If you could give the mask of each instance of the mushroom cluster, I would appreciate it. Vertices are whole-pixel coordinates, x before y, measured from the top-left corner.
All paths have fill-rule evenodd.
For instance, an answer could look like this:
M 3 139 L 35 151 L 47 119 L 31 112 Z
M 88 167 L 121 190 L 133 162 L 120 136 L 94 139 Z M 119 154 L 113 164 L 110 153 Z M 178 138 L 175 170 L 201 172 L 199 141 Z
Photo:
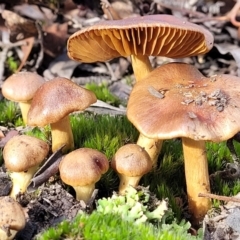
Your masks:
M 205 193 L 210 191 L 208 168 L 205 145 L 205 141 L 211 141 L 218 142 L 226 140 L 230 138 L 240 131 L 240 124 L 239 120 L 240 112 L 240 81 L 239 77 L 228 75 L 217 75 L 210 77 L 206 77 L 201 74 L 196 67 L 182 63 L 169 63 L 159 67 L 150 73 L 146 78 L 136 83 L 131 93 L 128 104 L 127 113 L 128 118 L 142 134 L 150 138 L 161 139 L 169 139 L 181 137 L 183 146 L 186 180 L 189 205 L 189 209 L 193 214 L 195 219 L 201 220 L 206 213 L 210 206 L 210 200 L 206 198 L 204 199 L 198 197 L 198 193 Z
M 126 57 L 131 56 L 133 71 L 137 82 L 147 76 L 153 69 L 148 56 L 163 56 L 173 58 L 179 58 L 199 55 L 208 52 L 213 46 L 213 35 L 203 27 L 186 21 L 180 18 L 174 16 L 161 14 L 162 15 L 151 15 L 126 18 L 126 19 L 102 21 L 92 26 L 83 29 L 73 34 L 68 40 L 67 48 L 69 57 L 76 61 L 90 63 L 100 61 L 108 61 L 114 58 L 122 56 Z M 137 144 L 145 148 L 155 165 L 162 146 L 162 140 L 149 138 L 140 133 Z

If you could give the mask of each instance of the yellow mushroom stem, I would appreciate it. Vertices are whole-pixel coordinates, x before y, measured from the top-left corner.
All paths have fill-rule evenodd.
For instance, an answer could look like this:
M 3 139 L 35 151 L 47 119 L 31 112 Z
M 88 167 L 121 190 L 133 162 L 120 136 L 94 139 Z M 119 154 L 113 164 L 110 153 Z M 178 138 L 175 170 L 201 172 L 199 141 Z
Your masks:
M 10 193 L 10 197 L 11 197 L 14 199 L 16 199 L 16 196 L 17 194 L 26 192 L 27 188 L 30 183 L 31 180 L 33 176 L 36 172 L 39 166 L 39 165 L 32 167 L 27 170 L 28 171 L 20 172 L 10 172 L 10 174 L 9 174 L 13 184 L 12 189 Z
M 131 55 L 132 65 L 133 70 L 136 81 L 137 82 L 146 77 L 153 69 L 153 68 L 150 61 L 148 56 L 144 55 Z
M 164 141 L 157 139 L 152 139 L 147 137 L 140 133 L 139 137 L 137 141 L 137 144 L 145 149 L 148 153 L 152 161 L 154 169 L 155 167 L 156 169 L 158 157 L 162 147 L 162 142 Z M 136 80 L 136 82 L 141 81 L 141 79 L 147 77 L 147 76 L 153 69 L 148 56 L 140 55 L 132 55 L 131 57 L 132 61 L 132 65 L 134 73 Z
M 82 200 L 87 204 L 89 201 L 95 188 L 95 182 L 94 184 L 90 184 L 85 186 L 73 186 L 74 189 L 76 193 L 76 198 L 78 201 Z
M 118 174 L 120 180 L 119 189 L 119 194 L 124 195 L 126 191 L 126 189 L 130 186 L 131 186 L 135 187 L 139 185 L 139 181 L 141 180 L 142 176 L 127 176 L 122 174 Z
M 24 124 L 28 123 L 27 122 L 27 116 L 29 109 L 31 105 L 31 99 L 30 101 L 24 102 L 19 102 L 19 105 L 21 112 Z
M 74 149 L 74 140 L 71 126 L 70 122 L 70 118 L 68 115 L 60 120 L 54 123 L 52 123 L 50 124 L 51 128 L 52 142 L 52 152 L 54 152 L 64 145 L 63 152 L 65 153 L 69 151 Z
M 138 145 L 145 149 L 145 150 L 149 155 L 152 161 L 153 168 L 156 168 L 157 164 L 158 157 L 160 153 L 162 146 L 163 141 L 158 139 L 153 139 L 145 137 L 143 134 L 140 134 L 137 141 L 137 145 Z
M 210 199 L 198 197 L 198 193 L 210 193 L 210 184 L 209 179 L 208 164 L 207 160 L 205 142 L 203 141 L 197 141 L 187 138 L 182 138 L 183 149 L 184 157 L 185 173 L 187 189 L 188 201 L 188 205 L 189 211 L 192 215 L 193 223 L 198 225 L 201 220 L 203 219 L 207 212 L 211 207 L 211 203 Z

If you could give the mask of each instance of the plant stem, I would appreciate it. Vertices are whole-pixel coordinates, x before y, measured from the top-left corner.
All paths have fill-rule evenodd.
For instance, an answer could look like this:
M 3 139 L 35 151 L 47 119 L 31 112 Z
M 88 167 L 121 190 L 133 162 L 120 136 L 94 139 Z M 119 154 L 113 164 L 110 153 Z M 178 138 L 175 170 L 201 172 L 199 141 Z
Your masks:
M 240 198 L 236 197 L 232 197 L 222 196 L 214 194 L 208 193 L 199 193 L 198 196 L 201 197 L 209 198 L 218 200 L 222 201 L 226 201 L 230 202 L 228 201 L 236 202 L 240 203 Z

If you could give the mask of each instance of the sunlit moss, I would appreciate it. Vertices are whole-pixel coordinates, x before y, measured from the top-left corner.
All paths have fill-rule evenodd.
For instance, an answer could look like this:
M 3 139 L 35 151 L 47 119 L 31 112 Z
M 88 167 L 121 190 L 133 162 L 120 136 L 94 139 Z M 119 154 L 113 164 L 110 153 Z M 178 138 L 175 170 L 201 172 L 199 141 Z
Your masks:
M 7 125 L 11 124 L 15 126 L 19 126 L 23 125 L 23 123 L 20 110 L 17 103 L 11 101 L 5 100 L 1 101 L 0 102 L 0 124 L 4 126 L 9 126 Z
M 107 85 L 103 83 L 98 85 L 99 84 L 93 83 L 88 83 L 84 86 L 88 89 L 94 92 L 97 97 L 97 99 L 101 100 L 110 104 L 114 106 L 119 106 L 121 102 L 121 100 L 110 92 L 108 87 Z

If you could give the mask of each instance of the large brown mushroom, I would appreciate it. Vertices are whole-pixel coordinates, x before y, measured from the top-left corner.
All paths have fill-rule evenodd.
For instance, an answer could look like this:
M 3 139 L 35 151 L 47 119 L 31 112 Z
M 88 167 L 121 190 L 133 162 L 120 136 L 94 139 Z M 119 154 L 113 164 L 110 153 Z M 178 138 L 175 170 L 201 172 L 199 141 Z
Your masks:
M 102 153 L 97 150 L 88 148 L 80 148 L 67 154 L 61 161 L 59 167 L 60 176 L 63 182 L 71 186 L 75 189 L 76 195 L 77 200 L 82 200 L 87 204 L 90 198 L 95 188 L 96 181 L 97 183 L 105 172 L 106 173 L 109 167 L 109 163 L 107 157 Z
M 182 137 L 184 156 L 186 181 L 189 204 L 189 209 L 196 220 L 201 220 L 210 206 L 210 200 L 199 198 L 197 194 L 202 193 L 210 192 L 207 158 L 206 157 L 205 141 L 210 141 L 219 142 L 230 138 L 240 131 L 240 124 L 239 120 L 240 112 L 240 78 L 229 75 L 220 75 L 209 77 L 205 77 L 200 73 L 196 67 L 181 63 L 171 63 L 162 66 L 151 72 L 146 79 L 135 84 L 129 99 L 127 113 L 128 118 L 142 134 L 150 138 L 161 139 L 170 139 L 178 137 Z
M 149 56 L 163 56 L 173 58 L 179 58 L 193 56 L 206 53 L 213 47 L 213 35 L 207 30 L 200 26 L 170 15 L 148 15 L 146 16 L 133 17 L 119 20 L 114 20 L 102 21 L 92 26 L 83 29 L 75 33 L 69 38 L 67 47 L 68 51 L 68 56 L 75 61 L 90 63 L 100 61 L 100 62 L 107 61 L 120 56 L 131 56 L 134 73 L 137 82 L 146 77 L 153 69 L 149 60 Z M 140 134 L 137 144 L 145 148 L 155 163 L 161 149 L 162 144 L 162 140 L 150 139 Z
M 3 158 L 7 169 L 12 180 L 13 186 L 10 195 L 11 197 L 15 198 L 18 193 L 24 193 L 26 190 L 33 176 L 47 155 L 49 151 L 49 145 L 44 141 L 31 136 L 23 135 L 19 135 L 11 138 L 6 144 L 3 150 Z
M 9 100 L 20 103 L 19 104 L 19 105 L 22 115 L 24 124 L 25 123 L 27 122 L 27 116 L 31 103 L 31 101 L 36 91 L 45 81 L 45 79 L 36 73 L 30 72 L 19 72 L 17 73 L 12 75 L 5 80 L 2 86 L 2 92 L 3 96 Z
M 94 25 L 79 31 L 70 36 L 67 47 L 69 57 L 74 60 L 89 63 L 100 61 L 107 61 L 120 56 L 132 56 L 132 64 L 137 81 L 146 76 L 152 69 L 148 56 L 163 56 L 173 58 L 180 58 L 189 56 L 193 56 L 206 53 L 213 47 L 213 35 L 207 30 L 200 26 L 170 15 L 149 15 L 147 16 L 135 17 L 118 20 L 101 21 Z
M 26 218 L 23 210 L 20 204 L 10 197 L 8 196 L 3 196 L 5 197 L 0 197 L 0 239 L 3 240 L 13 240 L 18 231 L 22 230 L 25 227 L 26 223 Z
M 130 186 L 137 187 L 142 176 L 152 170 L 152 163 L 150 158 L 148 154 L 145 150 L 145 149 L 141 147 L 136 144 L 126 144 L 117 150 L 111 162 L 111 167 L 117 172 L 120 179 L 119 192 L 120 194 L 124 194 L 128 186 Z
M 72 130 L 70 122 L 69 114 L 75 111 L 83 110 L 89 106 L 97 101 L 97 99 L 94 93 L 84 88 L 79 86 L 68 79 L 60 77 L 56 77 L 56 78 L 44 83 L 37 91 L 33 99 L 28 115 L 27 124 L 31 126 L 44 126 L 50 124 L 51 128 L 52 140 L 52 151 L 54 152 L 65 144 L 63 151 L 73 150 L 74 146 L 74 142 Z

